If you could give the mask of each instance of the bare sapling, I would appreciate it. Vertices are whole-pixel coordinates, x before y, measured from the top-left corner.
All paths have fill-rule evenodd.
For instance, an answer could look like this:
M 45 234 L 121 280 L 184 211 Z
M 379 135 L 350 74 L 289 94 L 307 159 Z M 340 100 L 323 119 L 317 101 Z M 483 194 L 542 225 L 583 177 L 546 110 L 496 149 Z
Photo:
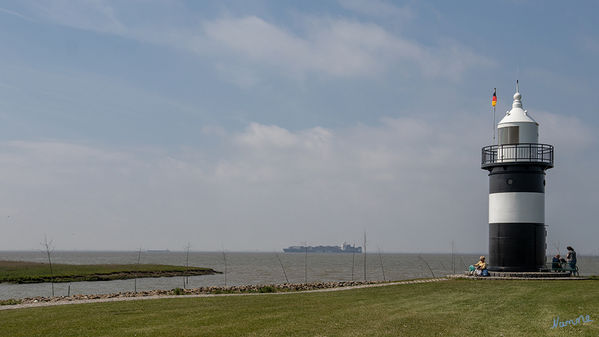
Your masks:
M 454 246 L 454 242 L 452 239 L 451 244 L 451 256 L 452 266 L 453 274 L 455 274 L 456 273 L 455 268 L 455 263 Z
M 189 275 L 188 277 L 189 269 L 189 256 L 190 248 L 190 244 L 189 241 L 186 247 L 186 275 L 184 278 L 184 286 L 183 288 L 185 289 L 189 282 Z
M 425 264 L 431 273 L 433 278 L 435 278 L 434 272 L 433 271 L 428 263 L 422 256 L 418 255 L 418 258 L 422 260 Z
M 289 282 L 286 272 L 286 271 L 279 255 L 280 254 L 276 254 L 276 256 L 282 269 L 286 282 L 286 283 L 290 283 Z
M 351 277 L 352 283 L 354 280 L 354 275 L 355 259 L 355 249 L 354 249 L 352 253 L 352 262 Z M 354 246 L 355 247 L 355 243 Z
M 363 244 L 364 252 L 364 261 L 363 265 L 364 281 L 367 281 L 367 267 L 366 263 L 367 261 L 366 244 L 366 232 L 364 232 Z
M 223 255 L 224 267 L 224 285 L 226 288 L 227 284 L 227 260 L 225 251 L 223 246 L 222 255 Z
M 465 269 L 468 269 L 468 267 L 464 261 L 462 256 L 460 256 L 460 259 Z
M 137 266 L 137 270 L 139 270 L 140 261 L 141 257 L 141 246 L 138 251 Z M 136 271 L 135 275 L 136 273 L 134 280 L 134 292 L 137 293 L 137 280 L 138 276 Z
M 378 252 L 380 263 L 383 279 L 383 281 L 386 281 L 385 272 L 384 267 L 383 260 L 380 248 L 379 247 Z
M 304 283 L 307 283 L 307 265 L 308 251 L 307 242 L 305 248 L 304 265 Z
M 44 236 L 44 240 L 42 243 L 42 245 L 46 253 L 49 265 L 51 278 L 50 277 L 51 289 L 51 294 L 53 298 L 54 296 L 54 283 L 53 270 L 51 256 L 51 252 L 53 251 L 52 242 L 47 240 L 47 236 L 45 234 Z
M 560 254 L 561 256 L 560 249 L 560 242 L 558 241 L 556 242 L 552 242 L 552 245 L 556 252 L 556 254 Z

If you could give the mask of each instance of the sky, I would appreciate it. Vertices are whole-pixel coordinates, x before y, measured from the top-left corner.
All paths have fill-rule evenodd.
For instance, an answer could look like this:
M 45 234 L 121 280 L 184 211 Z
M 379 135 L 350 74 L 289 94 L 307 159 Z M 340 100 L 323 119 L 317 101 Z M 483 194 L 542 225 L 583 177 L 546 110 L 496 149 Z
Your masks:
M 36 250 L 46 235 L 57 250 L 90 250 L 183 249 L 188 244 L 196 251 L 277 251 L 290 245 L 360 243 L 366 231 L 369 251 L 422 253 L 451 251 L 451 241 L 459 253 L 488 251 L 488 176 L 480 167 L 480 148 L 493 143 L 492 92 L 498 88 L 497 121 L 510 108 L 518 79 L 525 109 L 540 123 L 540 142 L 555 145 L 555 167 L 547 172 L 546 203 L 548 255 L 571 244 L 580 254 L 599 254 L 597 215 L 599 117 L 599 26 L 595 24 L 598 2 L 529 1 L 387 1 L 383 0 L 269 1 L 140 1 L 8 1 L 0 1 L 0 250 Z

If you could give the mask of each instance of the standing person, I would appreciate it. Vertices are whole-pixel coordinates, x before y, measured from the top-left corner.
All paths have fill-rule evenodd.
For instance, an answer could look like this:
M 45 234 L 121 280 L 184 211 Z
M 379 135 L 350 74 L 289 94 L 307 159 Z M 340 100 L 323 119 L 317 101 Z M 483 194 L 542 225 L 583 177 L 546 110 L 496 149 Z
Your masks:
M 567 253 L 566 259 L 570 269 L 575 270 L 577 261 L 576 253 L 573 248 L 574 247 L 568 246 L 567 249 L 568 252 Z

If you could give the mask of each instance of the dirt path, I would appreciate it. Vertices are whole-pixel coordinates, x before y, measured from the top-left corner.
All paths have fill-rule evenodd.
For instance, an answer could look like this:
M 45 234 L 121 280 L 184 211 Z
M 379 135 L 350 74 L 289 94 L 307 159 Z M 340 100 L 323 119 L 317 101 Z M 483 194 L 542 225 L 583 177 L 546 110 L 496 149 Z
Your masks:
M 9 305 L 0 306 L 0 311 L 4 310 L 8 310 L 28 308 L 53 306 L 73 304 L 95 303 L 144 300 L 175 298 L 187 298 L 233 296 L 252 296 L 275 295 L 282 295 L 304 293 L 312 293 L 325 292 L 340 291 L 364 288 L 389 286 L 398 285 L 436 282 L 449 280 L 446 278 L 433 278 L 435 279 L 414 280 L 400 281 L 385 283 L 368 284 L 352 286 L 298 291 L 283 292 L 267 293 L 243 293 L 221 294 L 204 294 L 182 295 L 164 295 L 132 297 L 119 297 L 95 299 L 71 300 L 63 300 L 51 302 L 44 302 Z

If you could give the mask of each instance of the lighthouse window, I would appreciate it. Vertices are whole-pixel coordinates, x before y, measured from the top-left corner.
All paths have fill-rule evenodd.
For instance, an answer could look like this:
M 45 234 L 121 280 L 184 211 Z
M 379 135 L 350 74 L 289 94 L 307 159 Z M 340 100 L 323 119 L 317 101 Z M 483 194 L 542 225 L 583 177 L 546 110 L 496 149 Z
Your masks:
M 499 128 L 498 131 L 499 145 L 510 144 L 518 144 L 519 142 L 519 126 L 511 126 L 513 127 L 509 127 Z
M 512 185 L 513 184 L 513 180 L 510 178 L 508 179 L 506 180 L 508 181 L 506 181 L 508 185 Z

